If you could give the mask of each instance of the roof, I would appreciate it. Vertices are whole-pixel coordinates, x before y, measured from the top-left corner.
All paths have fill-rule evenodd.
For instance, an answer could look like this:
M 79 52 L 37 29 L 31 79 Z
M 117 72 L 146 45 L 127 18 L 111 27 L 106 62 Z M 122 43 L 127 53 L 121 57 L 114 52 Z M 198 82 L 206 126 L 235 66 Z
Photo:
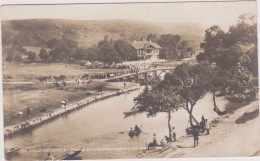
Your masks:
M 161 48 L 158 44 L 150 41 L 134 41 L 134 42 L 130 44 L 136 49 L 145 49 L 149 46 L 153 46 L 154 48 L 159 49 Z

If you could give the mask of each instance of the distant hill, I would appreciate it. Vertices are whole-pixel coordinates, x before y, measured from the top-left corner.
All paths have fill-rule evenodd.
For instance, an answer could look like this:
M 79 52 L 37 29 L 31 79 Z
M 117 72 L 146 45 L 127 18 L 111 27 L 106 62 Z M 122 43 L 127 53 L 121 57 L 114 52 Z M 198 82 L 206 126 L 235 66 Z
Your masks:
M 8 20 L 2 21 L 2 38 L 3 48 L 8 47 L 17 46 L 15 45 L 24 46 L 46 47 L 46 42 L 53 38 L 59 38 L 66 37 L 74 40 L 78 42 L 80 46 L 90 47 L 96 45 L 99 41 L 103 40 L 105 35 L 107 35 L 113 39 L 125 39 L 131 41 L 144 37 L 145 38 L 151 33 L 159 35 L 164 34 L 180 34 L 184 39 L 188 40 L 193 47 L 196 48 L 198 47 L 200 42 L 203 40 L 204 28 L 196 24 L 188 23 L 180 23 L 176 24 L 168 23 L 159 23 L 142 21 L 130 20 L 72 20 L 50 19 L 28 19 L 24 20 Z

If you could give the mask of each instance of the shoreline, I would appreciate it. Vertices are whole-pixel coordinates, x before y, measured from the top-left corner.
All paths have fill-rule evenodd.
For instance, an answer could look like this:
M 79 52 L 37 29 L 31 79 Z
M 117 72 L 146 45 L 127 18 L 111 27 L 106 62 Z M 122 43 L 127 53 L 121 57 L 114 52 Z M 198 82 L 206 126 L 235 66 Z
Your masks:
M 215 119 L 211 121 L 210 135 L 200 134 L 199 139 L 199 146 L 193 148 L 193 137 L 188 135 L 182 136 L 177 138 L 177 142 L 174 142 L 165 146 L 165 147 L 154 150 L 145 150 L 140 153 L 136 153 L 137 158 L 179 158 L 202 157 L 235 157 L 233 156 L 247 157 L 260 156 L 260 145 L 257 143 L 260 138 L 260 136 L 245 137 L 241 134 L 259 133 L 260 131 L 259 123 L 260 119 L 259 114 L 259 100 L 250 103 L 238 109 L 233 113 L 229 113 L 224 116 L 220 116 Z M 227 153 L 228 148 L 232 153 Z M 236 140 L 232 140 L 233 138 L 237 138 Z M 241 145 L 242 142 L 244 146 L 238 146 Z
M 121 94 L 136 90 L 140 88 L 140 84 L 136 84 L 138 85 L 135 85 L 125 89 L 116 90 L 105 93 L 98 94 L 94 96 L 88 97 L 67 105 L 63 107 L 55 108 L 57 109 L 53 111 L 48 113 L 43 114 L 37 117 L 31 118 L 27 120 L 20 122 L 20 123 L 4 127 L 4 136 L 9 136 L 13 134 L 18 133 L 26 129 L 36 127 L 34 126 L 42 124 L 45 122 L 50 120 L 61 116 L 66 113 L 73 111 L 83 106 L 88 105 L 97 101 L 104 99 Z

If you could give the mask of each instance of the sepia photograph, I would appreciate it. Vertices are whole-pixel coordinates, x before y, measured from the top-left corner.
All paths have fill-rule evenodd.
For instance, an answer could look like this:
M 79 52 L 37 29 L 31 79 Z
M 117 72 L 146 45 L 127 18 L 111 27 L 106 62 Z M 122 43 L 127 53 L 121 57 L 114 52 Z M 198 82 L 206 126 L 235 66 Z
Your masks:
M 233 157 L 245 157 L 256 158 L 260 157 L 259 81 L 258 76 L 257 1 L 203 1 L 141 2 L 45 4 L 14 4 L 1 6 L 2 86 L 3 101 L 2 101 L 3 143 L 4 158 L 7 161 L 83 160 L 112 159 L 212 158 Z

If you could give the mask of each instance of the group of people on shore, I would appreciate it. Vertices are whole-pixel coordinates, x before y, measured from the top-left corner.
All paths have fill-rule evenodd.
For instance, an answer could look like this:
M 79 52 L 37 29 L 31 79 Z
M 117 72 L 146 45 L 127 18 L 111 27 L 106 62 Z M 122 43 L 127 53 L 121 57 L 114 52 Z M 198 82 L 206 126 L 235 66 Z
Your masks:
M 172 130 L 172 138 L 171 138 L 167 136 L 165 136 L 165 139 L 161 139 L 159 144 L 158 144 L 156 136 L 156 134 L 153 134 L 153 139 L 152 144 L 155 146 L 162 146 L 163 147 L 169 143 L 174 142 L 178 141 L 177 140 L 177 136 L 175 131 L 175 127 L 173 127 Z
M 209 135 L 210 125 L 208 120 L 203 117 L 205 116 L 202 116 L 201 121 L 199 124 L 199 125 L 201 129 L 201 131 L 199 130 L 200 129 L 194 128 L 192 134 L 194 141 L 194 147 L 198 146 L 199 144 L 199 132 L 200 132 L 204 133 L 206 130 L 206 135 Z M 162 146 L 162 147 L 166 145 L 166 143 L 167 141 L 167 145 L 170 142 L 176 142 L 177 140 L 177 136 L 175 131 L 175 127 L 173 127 L 172 130 L 172 138 L 171 138 L 167 136 L 165 136 L 165 140 L 163 139 L 161 139 L 160 143 L 158 143 L 156 138 L 156 134 L 153 135 L 153 140 L 150 144 L 150 145 L 157 146 Z M 166 142 L 165 141 L 166 139 Z
M 210 127 L 209 122 L 208 120 L 203 117 L 205 116 L 202 116 L 201 120 L 200 125 L 202 128 L 202 132 L 203 134 L 206 130 L 206 135 L 209 135 L 209 131 Z

